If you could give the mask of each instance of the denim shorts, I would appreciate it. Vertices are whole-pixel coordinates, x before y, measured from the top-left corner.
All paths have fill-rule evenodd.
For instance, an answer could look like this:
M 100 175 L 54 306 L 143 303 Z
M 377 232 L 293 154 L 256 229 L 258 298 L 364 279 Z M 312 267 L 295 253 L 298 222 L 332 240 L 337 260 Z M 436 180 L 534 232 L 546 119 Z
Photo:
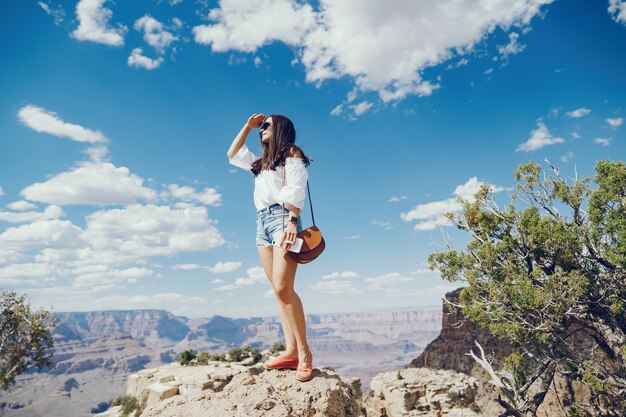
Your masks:
M 256 242 L 257 246 L 270 246 L 273 239 L 274 233 L 282 231 L 283 220 L 282 219 L 282 205 L 277 203 L 256 211 L 256 222 L 257 226 L 256 237 Z M 285 227 L 286 227 L 290 217 L 288 208 L 285 206 Z M 304 230 L 299 216 L 297 226 L 297 232 Z

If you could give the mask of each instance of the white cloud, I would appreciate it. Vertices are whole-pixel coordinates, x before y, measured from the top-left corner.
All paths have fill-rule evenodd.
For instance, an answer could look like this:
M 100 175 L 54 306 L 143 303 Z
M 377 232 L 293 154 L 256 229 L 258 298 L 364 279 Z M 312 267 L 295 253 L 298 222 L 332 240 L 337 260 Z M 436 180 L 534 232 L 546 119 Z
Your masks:
M 172 21 L 173 27 L 174 29 L 178 29 L 182 28 L 183 24 L 182 20 L 176 17 L 175 17 L 171 19 Z
M 310 286 L 315 290 L 323 293 L 330 294 L 355 294 L 360 292 L 354 285 L 352 281 L 338 280 L 324 280 Z
M 612 140 L 612 138 L 595 138 L 594 140 L 594 144 L 595 143 L 602 146 L 609 146 Z
M 85 231 L 85 237 L 93 248 L 114 250 L 131 254 L 138 259 L 154 256 L 170 256 L 180 252 L 190 252 L 203 251 L 223 245 L 224 239 L 214 225 L 214 221 L 208 218 L 205 207 L 191 207 L 179 209 L 166 206 L 151 205 L 131 205 L 122 209 L 102 210 L 91 214 L 86 218 L 87 224 Z
M 240 277 L 236 279 L 234 284 L 226 284 L 214 289 L 214 291 L 233 291 L 241 287 L 253 285 L 257 283 L 262 283 L 267 282 L 267 279 L 263 267 L 252 267 L 247 270 L 247 277 Z M 219 283 L 224 282 L 223 280 L 214 280 L 213 283 Z M 242 263 L 236 262 L 240 265 Z
M 394 196 L 387 201 L 394 203 L 408 199 L 407 198 L 407 196 L 396 197 Z
M 13 223 L 17 223 L 32 222 L 40 220 L 45 220 L 58 219 L 64 214 L 62 209 L 58 206 L 54 205 L 50 205 L 42 212 L 12 212 L 0 211 L 0 221 L 3 221 Z
M 465 65 L 469 63 L 469 60 L 466 58 L 464 58 L 455 63 L 451 63 L 446 66 L 446 70 L 450 70 L 458 68 Z
M 537 122 L 538 126 L 535 130 L 531 131 L 531 137 L 525 142 L 521 144 L 516 148 L 516 152 L 519 151 L 529 152 L 537 150 L 545 146 L 564 142 L 564 139 L 560 137 L 556 137 L 551 135 L 546 126 L 544 122 L 539 119 Z
M 438 300 L 442 299 L 445 294 L 458 288 L 458 286 L 452 285 L 442 285 L 424 289 L 418 289 L 412 288 L 408 289 L 404 288 L 386 288 L 384 292 L 387 297 L 394 298 L 407 298 L 416 299 L 423 297 L 435 298 Z
M 552 107 L 554 108 L 551 108 L 549 114 L 549 118 L 554 118 L 558 116 L 560 112 L 560 108 L 556 107 Z
M 610 126 L 615 128 L 621 126 L 624 120 L 623 118 L 607 118 L 606 121 Z
M 377 290 L 385 288 L 391 286 L 393 286 L 399 283 L 406 282 L 414 280 L 414 278 L 404 276 L 398 273 L 394 272 L 395 273 L 389 273 L 381 276 L 364 279 L 367 284 L 369 290 Z
M 87 142 L 91 143 L 106 142 L 107 138 L 100 132 L 91 130 L 78 125 L 65 122 L 59 118 L 55 112 L 48 111 L 40 107 L 30 104 L 21 108 L 18 113 L 19 120 L 25 125 L 38 132 L 48 133 L 60 137 L 65 137 L 80 142 Z
M 492 193 L 497 193 L 506 190 L 506 188 L 483 182 L 478 180 L 477 177 L 471 177 L 463 184 L 456 186 L 453 193 L 455 197 L 444 200 L 431 202 L 418 205 L 408 212 L 402 212 L 399 217 L 406 222 L 415 220 L 422 220 L 414 226 L 414 230 L 419 231 L 429 231 L 434 229 L 438 226 L 451 226 L 450 221 L 445 217 L 445 213 L 457 213 L 461 211 L 463 206 L 458 200 L 457 197 L 470 201 L 474 201 L 474 196 L 480 189 L 481 185 L 488 184 Z
M 55 220 L 41 220 L 16 227 L 9 227 L 0 234 L 0 248 L 7 250 L 27 250 L 33 248 L 49 247 L 52 248 L 79 248 L 84 246 L 83 233 L 82 229 L 74 225 L 69 221 Z
M 224 280 L 217 278 L 212 281 L 213 284 L 222 283 L 224 282 Z
M 235 284 L 237 286 L 243 286 L 254 285 L 255 283 L 255 281 L 249 278 L 245 277 L 241 277 L 236 279 Z
M 132 267 L 125 269 L 106 269 L 108 270 L 89 273 L 83 273 L 76 277 L 72 285 L 73 288 L 78 289 L 85 287 L 88 288 L 99 285 L 112 285 L 122 283 L 135 283 L 140 278 L 148 277 L 153 275 L 155 271 L 145 268 Z
M 169 292 L 167 293 L 160 293 L 149 295 L 140 295 L 127 297 L 127 302 L 131 304 L 149 306 L 153 306 L 153 308 L 162 308 L 169 309 L 162 303 L 171 302 L 171 301 L 198 304 L 206 304 L 208 301 L 201 297 L 190 297 L 189 295 Z
M 207 218 L 206 209 L 201 207 L 175 209 L 165 206 L 142 206 L 138 205 L 116 210 L 103 210 L 87 216 L 85 231 L 67 221 L 52 220 L 36 222 L 15 228 L 9 228 L 0 235 L 0 259 L 17 259 L 31 249 L 42 249 L 34 258 L 37 263 L 50 265 L 49 274 L 74 278 L 73 287 L 97 286 L 101 290 L 110 290 L 112 284 L 136 282 L 139 278 L 153 276 L 155 271 L 129 264 L 145 264 L 149 257 L 160 256 L 170 257 L 182 252 L 204 251 L 224 244 L 223 239 L 211 220 Z M 191 269 L 189 264 L 178 269 Z
M 213 188 L 205 188 L 200 192 L 196 192 L 194 188 L 189 186 L 180 186 L 176 184 L 170 184 L 168 187 L 169 195 L 180 200 L 188 202 L 195 201 L 203 204 L 217 207 L 221 205 L 221 195 Z M 168 194 L 164 194 L 166 197 Z
M 358 234 L 355 235 L 347 236 L 344 238 L 347 240 L 355 240 L 360 238 L 360 235 Z
M 40 286 L 47 285 L 57 280 L 50 276 L 51 272 L 59 273 L 57 272 L 55 267 L 48 264 L 36 263 L 14 263 L 0 269 L 0 285 L 36 285 Z
M 276 41 L 284 42 L 289 45 L 296 45 L 302 43 L 305 32 L 315 25 L 315 15 L 311 6 L 307 4 L 301 5 L 289 0 L 274 0 L 258 1 L 253 5 L 230 0 L 222 0 L 219 4 L 219 8 L 212 9 L 207 17 L 216 23 L 208 25 L 200 25 L 193 28 L 195 41 L 201 44 L 210 45 L 213 51 L 224 52 L 232 49 L 248 52 L 253 52 L 263 45 Z
M 331 110 L 330 114 L 334 116 L 338 116 L 342 114 L 344 108 L 344 104 L 340 104 Z
M 622 0 L 609 0 L 609 4 L 608 11 L 610 13 L 613 20 L 619 23 L 626 24 L 626 1 Z
M 358 274 L 354 272 L 350 271 L 347 271 L 343 272 L 333 272 L 333 273 L 322 276 L 322 280 L 332 279 L 345 278 L 354 278 L 358 277 Z
M 447 218 L 442 215 L 429 219 L 419 223 L 414 226 L 414 230 L 419 231 L 429 231 L 433 230 L 438 226 L 450 226 L 451 222 Z
M 267 277 L 263 268 L 259 266 L 255 267 L 250 268 L 246 271 L 249 278 L 257 282 L 264 283 L 267 279 Z
M 393 224 L 392 226 L 391 222 L 386 221 L 372 220 L 371 219 L 370 224 L 377 226 L 380 226 L 387 230 L 389 230 L 393 229 Z
M 409 95 L 428 96 L 439 87 L 439 83 L 421 79 L 423 70 L 443 63 L 460 55 L 471 53 L 476 45 L 499 27 L 506 31 L 513 26 L 524 27 L 540 12 L 541 7 L 553 0 L 527 0 L 513 4 L 504 0 L 453 0 L 407 1 L 399 3 L 395 6 L 375 0 L 322 0 L 315 12 L 310 5 L 290 0 L 258 0 L 252 8 L 248 3 L 235 0 L 221 0 L 217 8 L 212 9 L 208 16 L 213 23 L 194 27 L 195 41 L 210 46 L 214 52 L 224 52 L 233 50 L 253 53 L 260 47 L 276 41 L 285 43 L 296 48 L 299 60 L 305 67 L 307 81 L 318 84 L 326 80 L 349 77 L 353 79 L 359 93 L 375 92 L 383 102 L 400 100 Z M 331 114 L 341 114 L 342 108 L 338 106 Z M 363 106 L 354 109 L 363 110 Z
M 583 117 L 587 115 L 591 112 L 591 110 L 583 107 L 584 108 L 579 108 L 575 110 L 566 113 L 567 116 L 571 118 L 579 118 Z
M 195 193 L 195 188 L 188 186 L 179 186 L 175 184 L 170 184 L 168 187 L 170 195 L 178 199 L 185 201 L 192 201 L 193 197 Z
M 177 264 L 172 266 L 172 269 L 175 270 L 196 270 L 200 268 L 200 266 L 201 265 L 188 263 L 189 264 Z
M 36 205 L 33 204 L 24 200 L 19 200 L 6 205 L 9 209 L 18 211 L 22 211 L 36 208 Z M 0 189 L 0 196 L 2 196 L 1 190 L 1 186 Z
M 95 145 L 97 146 L 92 146 L 86 149 L 85 152 L 88 156 L 91 161 L 97 163 L 101 162 L 105 162 L 109 157 L 108 152 L 108 148 L 103 145 Z
M 108 0 L 80 0 L 76 7 L 76 14 L 79 21 L 79 27 L 72 32 L 71 36 L 76 39 L 82 41 L 90 41 L 111 46 L 122 46 L 124 43 L 124 36 L 127 31 L 126 26 L 120 25 L 116 28 L 112 28 L 107 25 L 112 15 L 112 11 L 104 7 L 104 3 Z
M 225 284 L 227 285 L 223 285 L 214 289 L 214 291 L 232 291 L 239 288 L 239 286 L 237 285 L 229 284 Z
M 11 249 L 3 247 L 0 247 L 0 265 L 11 263 L 18 261 L 24 257 L 21 251 L 16 249 Z
M 402 212 L 400 218 L 407 222 L 415 220 L 422 220 L 427 219 L 441 215 L 447 212 L 455 212 L 460 210 L 463 206 L 454 198 L 445 200 L 432 202 L 418 205 L 408 212 Z
M 360 116 L 368 111 L 373 107 L 373 103 L 366 101 L 364 101 L 357 104 L 351 105 L 349 106 L 356 116 Z
M 574 155 L 573 151 L 568 151 L 566 154 L 562 155 L 561 154 L 560 160 L 565 163 L 566 163 L 573 159 Z
M 473 201 L 475 194 L 480 190 L 481 186 L 485 183 L 478 180 L 477 177 L 472 177 L 464 184 L 459 185 L 455 188 L 454 193 L 455 195 L 467 200 Z M 491 192 L 496 193 L 506 190 L 504 189 L 506 188 L 490 184 Z
M 262 63 L 262 59 L 260 57 L 256 56 L 253 61 L 255 66 L 256 67 L 258 68 Z
M 218 193 L 216 189 L 212 188 L 205 188 L 200 192 L 195 195 L 197 201 L 206 205 L 217 207 L 221 206 L 221 194 Z
M 235 56 L 234 54 L 230 54 L 232 55 L 229 55 L 227 63 L 232 66 L 233 65 L 239 65 L 247 62 L 247 58 L 245 57 L 239 56 Z
M 189 316 L 205 308 L 219 304 L 220 300 L 209 301 L 200 297 L 170 292 L 152 294 L 128 295 L 126 286 L 117 284 L 118 285 L 107 285 L 75 288 L 71 286 L 63 285 L 48 286 L 40 288 L 36 287 L 30 288 L 27 291 L 34 304 L 41 306 L 54 306 L 57 311 L 80 311 L 107 310 L 113 309 L 118 310 L 127 310 L 131 308 L 144 308 L 168 310 L 180 315 Z M 209 308 L 203 313 L 208 316 L 213 309 Z M 106 295 L 100 293 L 105 290 L 111 292 Z
M 502 58 L 506 59 L 510 55 L 516 54 L 522 52 L 526 46 L 518 43 L 519 34 L 514 32 L 509 34 L 509 43 L 506 45 L 501 45 L 497 46 L 497 49 Z
M 167 31 L 162 23 L 158 21 L 151 16 L 147 14 L 136 20 L 134 24 L 134 29 L 144 33 L 143 39 L 158 52 L 162 53 L 174 42 L 178 40 L 178 37 Z
M 55 9 L 52 8 L 46 3 L 40 1 L 36 3 L 47 13 L 47 14 L 52 16 L 54 20 L 54 24 L 58 26 L 62 23 L 65 15 L 65 12 L 61 5 L 60 5 Z
M 1 198 L 4 194 L 4 192 L 1 186 L 0 187 L 0 196 Z
M 142 48 L 134 48 L 131 52 L 131 54 L 128 58 L 127 62 L 129 66 L 132 66 L 146 69 L 151 70 L 155 69 L 159 67 L 163 61 L 163 57 L 159 57 L 156 59 L 152 59 L 143 55 L 142 56 L 143 51 Z
M 440 271 L 436 269 L 435 270 L 425 269 L 418 269 L 414 271 L 409 272 L 411 273 L 409 274 L 416 275 L 421 275 L 436 274 L 440 274 Z
M 111 205 L 118 204 L 132 204 L 140 200 L 153 201 L 157 198 L 155 191 L 143 186 L 143 179 L 132 173 L 125 167 L 117 167 L 110 163 L 94 163 L 86 162 L 72 170 L 55 175 L 43 183 L 35 183 L 23 189 L 20 193 L 28 200 L 60 205 L 77 204 Z
M 73 287 L 101 291 L 110 290 L 120 283 L 134 283 L 140 278 L 154 276 L 154 270 L 131 264 L 145 264 L 150 257 L 161 256 L 171 257 L 183 252 L 205 251 L 223 244 L 224 240 L 214 225 L 214 221 L 208 218 L 205 207 L 172 208 L 167 206 L 135 205 L 122 209 L 98 211 L 86 217 L 86 225 L 84 230 L 68 221 L 52 220 L 39 220 L 22 226 L 9 228 L 0 234 L 0 264 L 17 261 L 31 252 L 35 253 L 34 260 L 40 268 L 47 268 L 49 278 L 73 278 Z M 172 269 L 194 269 L 195 265 L 175 265 Z
M 234 262 L 231 261 L 227 262 L 218 262 L 212 267 L 208 267 L 208 270 L 213 273 L 228 273 L 233 272 L 241 267 L 242 263 L 240 262 Z

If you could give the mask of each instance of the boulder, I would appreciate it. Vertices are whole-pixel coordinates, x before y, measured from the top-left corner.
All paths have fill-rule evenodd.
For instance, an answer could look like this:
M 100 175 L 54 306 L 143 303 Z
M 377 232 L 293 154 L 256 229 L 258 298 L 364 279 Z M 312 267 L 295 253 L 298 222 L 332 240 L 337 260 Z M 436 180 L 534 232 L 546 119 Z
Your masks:
M 146 405 L 149 407 L 158 403 L 159 402 L 177 395 L 179 390 L 178 385 L 174 382 L 165 383 L 161 383 L 157 382 L 148 386 L 148 392 L 147 401 Z
M 381 417 L 403 417 L 407 416 L 440 417 L 478 417 L 483 415 L 474 403 L 478 385 L 476 379 L 465 374 L 447 370 L 434 370 L 423 368 L 409 368 L 398 371 L 381 373 L 375 376 L 370 383 L 370 390 L 364 401 L 364 406 L 368 416 Z M 402 378 L 398 378 L 398 372 Z
M 176 362 L 155 368 L 145 369 L 133 374 L 129 375 L 127 385 L 127 395 L 131 395 L 137 398 L 141 408 L 153 405 L 160 401 L 178 394 L 188 394 L 197 393 L 205 390 L 220 391 L 228 384 L 235 375 L 246 371 L 258 372 L 258 367 L 254 368 L 237 364 L 233 364 L 216 361 L 210 361 L 207 365 L 183 366 Z

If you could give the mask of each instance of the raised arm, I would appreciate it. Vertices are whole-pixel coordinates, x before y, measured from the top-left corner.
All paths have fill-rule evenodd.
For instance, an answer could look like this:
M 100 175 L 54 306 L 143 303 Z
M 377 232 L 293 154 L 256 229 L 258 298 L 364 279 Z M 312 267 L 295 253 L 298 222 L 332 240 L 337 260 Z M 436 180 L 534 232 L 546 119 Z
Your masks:
M 252 129 L 260 127 L 265 119 L 265 114 L 253 114 L 248 120 L 244 126 L 240 131 L 233 141 L 227 153 L 228 158 L 232 159 L 237 153 L 245 142 L 249 133 Z

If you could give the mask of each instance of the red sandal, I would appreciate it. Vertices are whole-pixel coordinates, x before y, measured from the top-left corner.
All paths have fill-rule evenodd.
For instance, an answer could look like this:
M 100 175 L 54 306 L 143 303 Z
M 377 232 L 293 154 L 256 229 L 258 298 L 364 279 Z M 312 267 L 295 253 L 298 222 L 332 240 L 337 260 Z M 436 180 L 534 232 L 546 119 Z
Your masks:
M 313 367 L 312 363 L 299 363 L 296 369 L 296 379 L 302 382 L 308 381 L 312 377 Z
M 265 369 L 282 369 L 284 368 L 297 369 L 299 361 L 299 358 L 289 359 L 285 359 L 280 357 L 276 358 L 263 364 Z

